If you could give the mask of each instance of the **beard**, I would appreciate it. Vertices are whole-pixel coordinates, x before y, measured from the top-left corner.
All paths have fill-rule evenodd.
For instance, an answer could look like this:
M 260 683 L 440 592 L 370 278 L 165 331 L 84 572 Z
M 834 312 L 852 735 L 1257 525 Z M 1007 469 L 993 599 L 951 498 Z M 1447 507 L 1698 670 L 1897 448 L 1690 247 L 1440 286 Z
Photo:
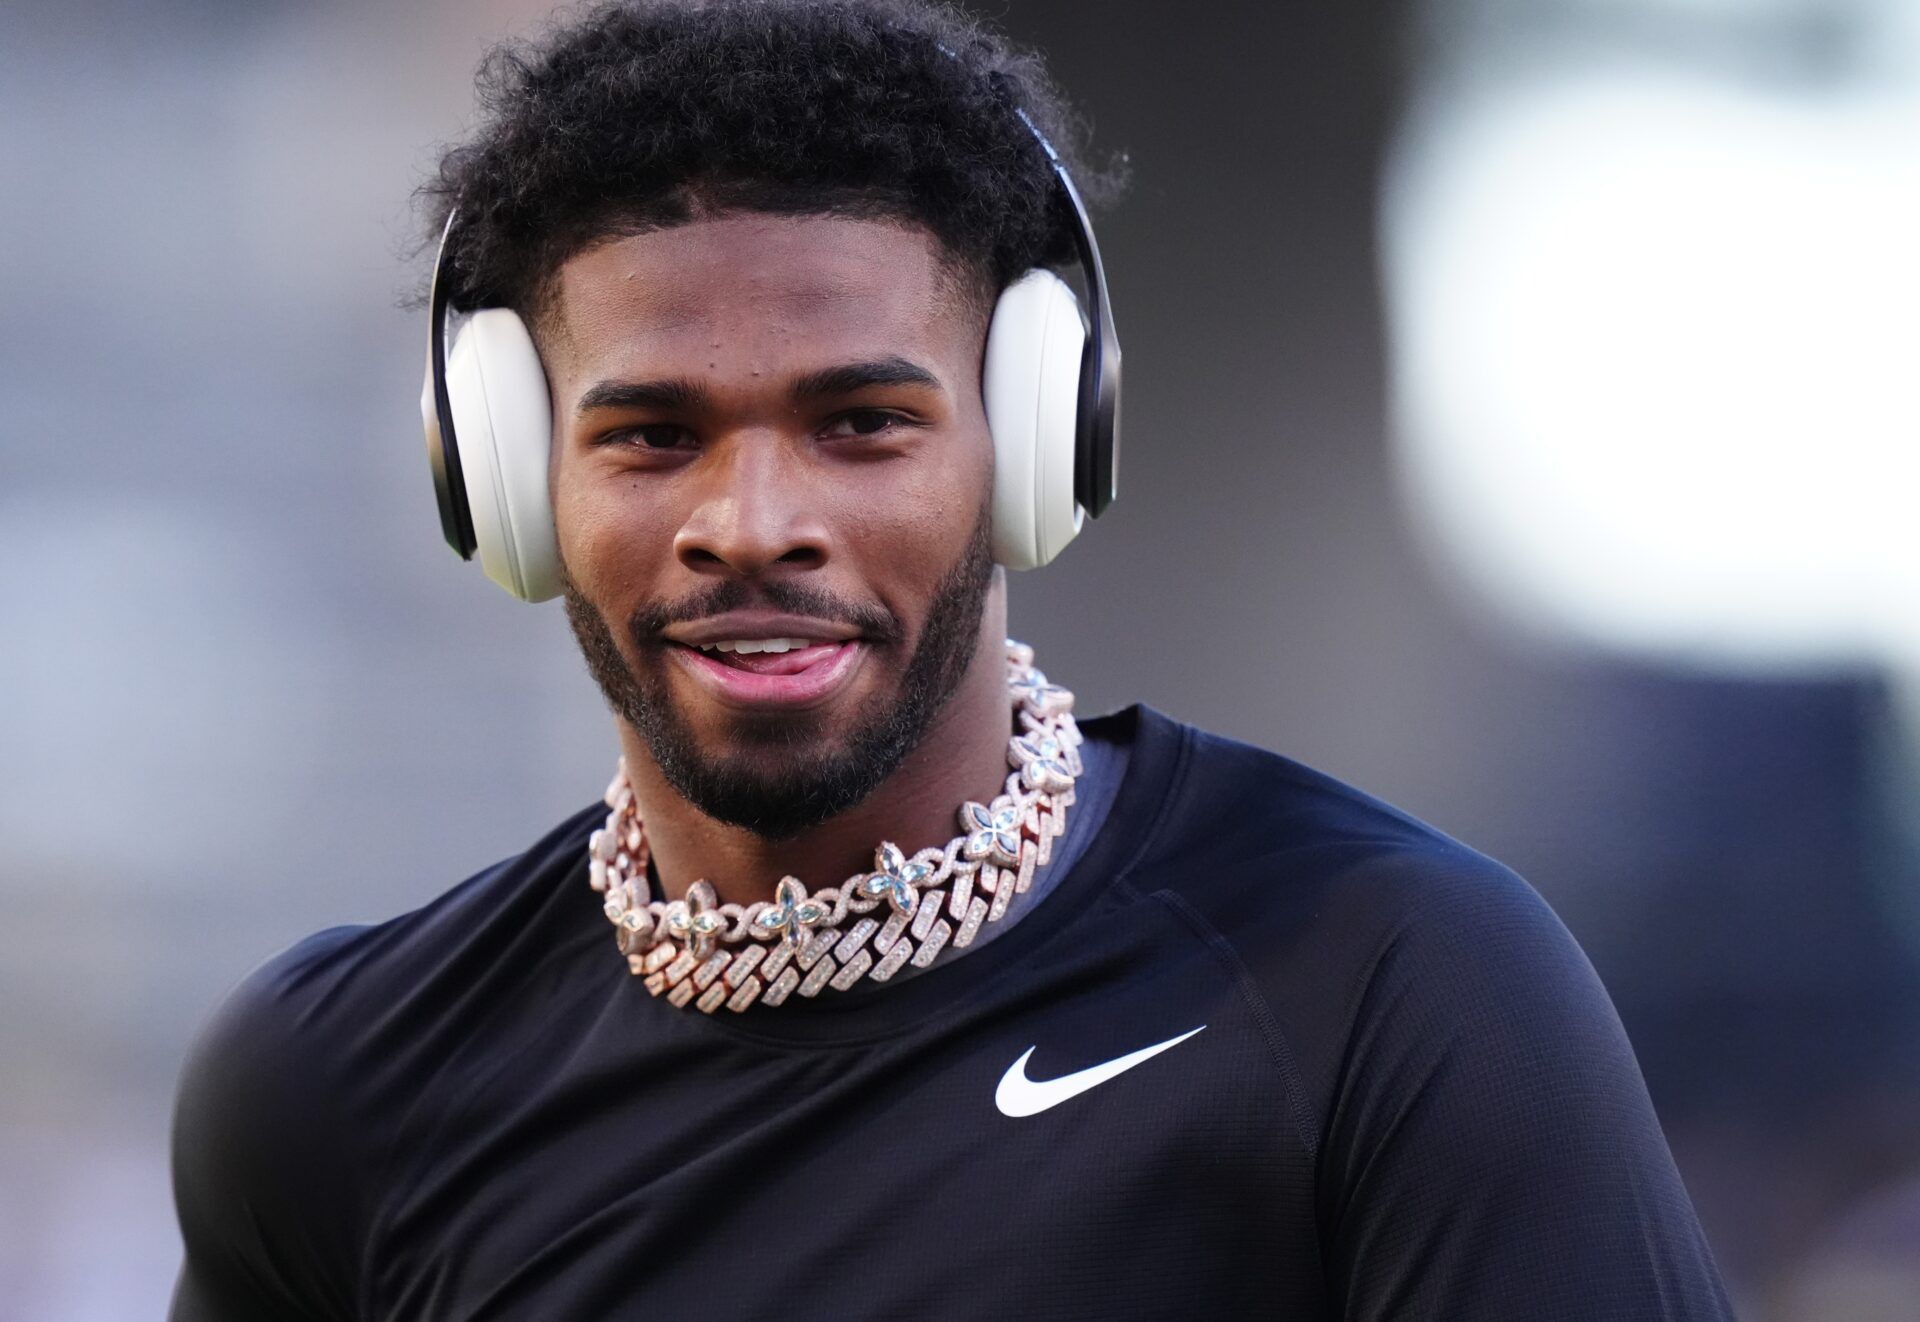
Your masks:
M 731 578 L 674 603 L 642 602 L 626 623 L 627 636 L 636 653 L 655 662 L 642 668 L 631 666 L 619 649 L 608 621 L 568 580 L 565 586 L 565 609 L 590 671 L 611 709 L 642 736 L 668 785 L 709 817 L 779 841 L 821 824 L 858 803 L 887 779 L 919 742 L 960 683 L 975 655 L 984 606 L 993 575 L 990 507 L 983 507 L 966 549 L 935 586 L 926 621 L 891 700 L 871 702 L 854 729 L 836 743 L 823 745 L 822 722 L 811 713 L 739 717 L 732 747 L 702 746 L 673 699 L 665 674 L 659 632 L 670 624 L 754 605 L 848 623 L 871 645 L 898 644 L 906 633 L 898 617 L 883 608 L 846 602 L 813 587 L 777 579 L 750 586 Z

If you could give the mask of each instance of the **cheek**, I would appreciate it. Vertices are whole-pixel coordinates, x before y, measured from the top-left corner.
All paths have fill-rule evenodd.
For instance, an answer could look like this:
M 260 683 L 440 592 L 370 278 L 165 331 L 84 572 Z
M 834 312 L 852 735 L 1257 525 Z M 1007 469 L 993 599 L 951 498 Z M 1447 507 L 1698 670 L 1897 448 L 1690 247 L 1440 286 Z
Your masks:
M 593 480 L 563 464 L 556 467 L 552 487 L 557 541 L 564 566 L 575 585 L 593 602 L 612 605 L 648 591 L 646 567 L 672 555 L 672 522 L 664 510 L 634 483 L 599 476 Z
M 843 550 L 869 581 L 872 591 L 901 618 L 915 623 L 925 616 L 933 591 L 965 555 L 989 495 L 990 464 L 969 455 L 956 463 L 918 465 L 866 499 L 849 502 L 836 521 Z

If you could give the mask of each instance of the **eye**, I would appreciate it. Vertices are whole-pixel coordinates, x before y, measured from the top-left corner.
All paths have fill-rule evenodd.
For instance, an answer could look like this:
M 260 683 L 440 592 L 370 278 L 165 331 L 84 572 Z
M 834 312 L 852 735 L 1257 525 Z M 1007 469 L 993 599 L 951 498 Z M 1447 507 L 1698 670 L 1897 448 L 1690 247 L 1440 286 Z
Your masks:
M 910 425 L 907 419 L 892 411 L 880 409 L 855 409 L 842 414 L 832 420 L 822 431 L 823 435 L 835 437 L 870 437 L 881 436 L 898 428 Z
M 641 450 L 660 451 L 692 448 L 697 440 L 689 429 L 678 424 L 666 423 L 655 423 L 623 428 L 607 433 L 602 439 L 602 443 L 630 446 Z

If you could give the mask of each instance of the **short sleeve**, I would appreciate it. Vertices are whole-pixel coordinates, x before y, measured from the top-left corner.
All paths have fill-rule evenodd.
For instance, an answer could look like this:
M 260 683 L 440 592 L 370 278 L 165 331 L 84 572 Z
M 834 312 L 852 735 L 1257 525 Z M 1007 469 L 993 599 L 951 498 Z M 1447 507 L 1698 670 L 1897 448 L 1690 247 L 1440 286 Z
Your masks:
M 323 1051 L 302 1008 L 303 967 L 324 933 L 256 971 L 230 996 L 203 1030 L 187 1058 L 178 1090 L 172 1136 L 173 1183 L 185 1253 L 170 1312 L 171 1322 L 257 1322 L 268 1318 L 302 1322 L 353 1317 L 353 1171 L 337 1094 L 322 1075 Z
M 1732 1318 L 1732 1310 L 1616 1013 L 1590 964 L 1559 920 L 1524 881 L 1475 854 L 1455 860 L 1433 860 L 1360 981 L 1321 1149 L 1320 1215 L 1329 1284 L 1353 1322 L 1405 1319 L 1651 1320 Z

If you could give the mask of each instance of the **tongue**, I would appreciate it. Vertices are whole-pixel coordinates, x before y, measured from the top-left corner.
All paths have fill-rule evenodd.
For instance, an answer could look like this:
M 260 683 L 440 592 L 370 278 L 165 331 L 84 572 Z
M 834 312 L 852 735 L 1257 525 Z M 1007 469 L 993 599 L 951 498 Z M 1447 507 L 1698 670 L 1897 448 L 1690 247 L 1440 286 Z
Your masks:
M 781 653 L 723 653 L 720 658 L 729 666 L 765 675 L 792 675 L 807 669 L 833 655 L 844 644 L 838 643 L 823 643 Z

